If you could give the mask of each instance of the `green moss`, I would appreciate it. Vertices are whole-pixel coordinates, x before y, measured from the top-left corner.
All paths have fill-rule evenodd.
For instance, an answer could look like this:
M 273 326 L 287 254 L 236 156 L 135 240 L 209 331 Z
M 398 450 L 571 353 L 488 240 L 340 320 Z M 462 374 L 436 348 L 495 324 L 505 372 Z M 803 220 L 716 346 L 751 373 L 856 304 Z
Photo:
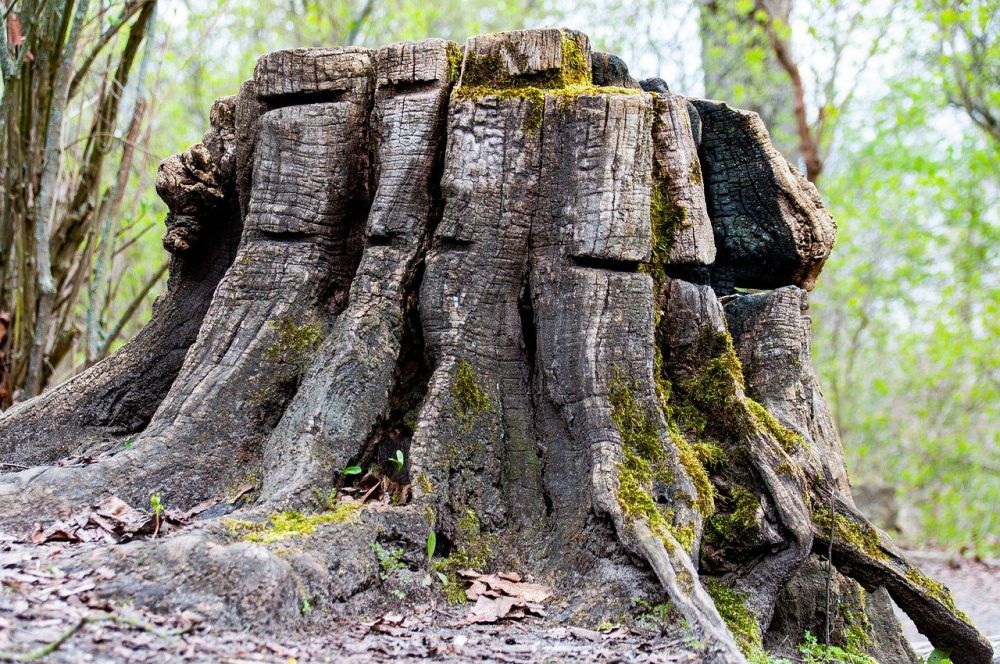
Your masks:
M 731 497 L 732 509 L 727 513 L 714 514 L 708 521 L 706 532 L 706 537 L 714 543 L 719 544 L 738 542 L 750 531 L 758 528 L 760 524 L 759 515 L 761 504 L 759 497 L 744 487 L 735 484 L 731 490 Z
M 858 587 L 858 612 L 854 611 L 848 603 L 840 604 L 838 611 L 843 621 L 843 647 L 849 654 L 857 656 L 866 656 L 865 650 L 871 646 L 871 635 L 873 628 L 864 611 L 865 601 L 865 591 Z
M 540 132 L 544 110 L 545 90 L 540 88 L 531 86 L 493 87 L 481 85 L 468 86 L 464 84 L 453 92 L 454 98 L 458 100 L 476 100 L 488 97 L 494 97 L 499 100 L 524 100 L 528 102 L 529 106 L 525 115 L 525 131 L 532 135 L 536 135 Z
M 295 320 L 289 315 L 275 321 L 270 321 L 277 335 L 276 341 L 265 351 L 264 355 L 268 360 L 277 361 L 303 369 L 319 344 L 322 333 L 322 327 L 317 323 L 296 324 Z
M 694 485 L 697 496 L 697 508 L 704 517 L 708 517 L 715 512 L 714 495 L 714 488 L 703 463 L 694 449 L 679 432 L 671 430 L 671 439 L 677 449 L 680 462 Z
M 308 514 L 296 511 L 286 511 L 270 515 L 268 523 L 251 522 L 232 519 L 225 522 L 229 531 L 246 541 L 266 544 L 298 537 L 310 536 L 319 525 L 333 523 L 357 522 L 360 505 L 356 503 L 341 503 L 328 510 L 320 513 Z
M 690 178 L 691 183 L 697 186 L 702 185 L 703 181 L 703 175 L 699 160 L 693 160 L 691 166 L 689 180 Z
M 652 494 L 654 479 L 667 486 L 672 485 L 673 479 L 666 453 L 660 440 L 660 433 L 655 417 L 641 406 L 634 393 L 634 386 L 629 384 L 622 372 L 616 366 L 609 384 L 608 401 L 611 408 L 612 419 L 621 436 L 623 459 L 617 468 L 619 484 L 616 496 L 625 516 L 631 519 L 644 519 L 652 531 L 670 548 L 668 533 L 686 550 L 691 551 L 694 545 L 695 529 L 693 524 L 674 525 L 674 513 L 668 506 L 657 503 Z
M 676 624 L 681 620 L 680 614 L 669 600 L 661 603 L 653 604 L 637 596 L 632 601 L 639 610 L 634 619 L 636 624 L 647 629 L 664 629 Z
M 451 82 L 457 82 L 460 76 L 463 56 L 462 48 L 453 42 L 449 42 L 446 48 L 449 69 L 448 74 L 448 80 Z
M 709 577 L 703 579 L 704 587 L 712 599 L 720 615 L 728 626 L 741 650 L 749 659 L 766 660 L 760 629 L 754 614 L 747 607 L 747 595 L 728 587 L 719 579 Z
M 971 621 L 967 615 L 955 605 L 953 598 L 947 587 L 927 576 L 918 569 L 910 566 L 906 571 L 905 575 L 908 580 L 915 585 L 921 588 L 928 594 L 937 600 L 955 615 L 965 622 L 971 625 Z
M 582 35 L 574 34 L 563 31 L 561 35 L 561 69 L 563 86 L 578 84 L 588 85 L 592 84 L 592 71 L 590 63 L 580 43 Z
M 671 200 L 664 183 L 659 177 L 655 177 L 651 190 L 650 207 L 650 218 L 652 238 L 652 263 L 655 268 L 661 268 L 669 262 L 670 253 L 675 240 L 677 231 L 687 222 L 687 209 L 674 204 Z
M 747 398 L 746 405 L 750 412 L 756 419 L 755 428 L 764 430 L 772 435 L 787 453 L 792 454 L 804 446 L 804 440 L 801 435 L 785 427 L 759 403 Z
M 857 524 L 842 515 L 833 513 L 825 504 L 815 504 L 812 510 L 812 520 L 817 529 L 823 534 L 824 538 L 828 537 L 832 530 L 835 542 L 847 543 L 874 559 L 885 559 L 888 555 L 880 548 L 880 538 L 876 529 L 868 524 Z
M 642 94 L 642 90 L 616 87 L 602 87 L 593 85 L 590 64 L 581 45 L 582 36 L 564 31 L 561 38 L 561 67 L 549 71 L 518 76 L 511 75 L 504 61 L 504 55 L 514 60 L 522 68 L 526 66 L 525 56 L 515 44 L 501 44 L 501 52 L 489 55 L 481 55 L 470 51 L 465 57 L 464 70 L 461 74 L 462 86 L 454 88 L 453 95 L 456 100 L 476 100 L 491 96 L 499 100 L 526 100 L 530 106 L 525 116 L 525 129 L 529 134 L 538 135 L 541 129 L 546 95 L 552 94 L 561 105 L 568 105 L 569 100 L 582 96 L 605 94 Z M 449 51 L 449 65 L 461 67 L 462 56 L 460 52 L 453 58 Z
M 484 413 L 492 411 L 492 405 L 488 396 L 477 382 L 473 368 L 466 360 L 462 359 L 458 363 L 451 390 L 457 406 L 459 419 L 464 429 L 470 429 L 476 418 Z
M 424 472 L 420 472 L 415 479 L 416 484 L 426 496 L 433 492 L 433 486 L 426 474 Z

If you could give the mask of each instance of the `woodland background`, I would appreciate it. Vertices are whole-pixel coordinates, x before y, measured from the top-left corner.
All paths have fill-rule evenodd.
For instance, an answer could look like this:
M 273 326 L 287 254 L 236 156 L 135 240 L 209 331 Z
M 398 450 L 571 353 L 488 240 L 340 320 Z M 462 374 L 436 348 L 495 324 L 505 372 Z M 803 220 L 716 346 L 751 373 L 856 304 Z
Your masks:
M 997 349 L 1000 299 L 1000 0 L 677 0 L 563 0 L 254 0 L 0 0 L 0 73 L 0 407 L 38 392 L 107 356 L 142 326 L 165 279 L 167 255 L 159 244 L 165 209 L 153 189 L 158 161 L 200 140 L 213 99 L 236 92 L 262 52 L 292 46 L 379 45 L 396 40 L 434 36 L 460 40 L 481 32 L 561 24 L 589 33 L 596 48 L 621 55 L 636 79 L 661 75 L 676 93 L 717 98 L 761 112 L 779 146 L 819 187 L 839 226 L 838 243 L 811 299 L 816 362 L 846 448 L 854 482 L 890 484 L 912 516 L 901 519 L 904 542 L 1000 557 L 1000 353 Z

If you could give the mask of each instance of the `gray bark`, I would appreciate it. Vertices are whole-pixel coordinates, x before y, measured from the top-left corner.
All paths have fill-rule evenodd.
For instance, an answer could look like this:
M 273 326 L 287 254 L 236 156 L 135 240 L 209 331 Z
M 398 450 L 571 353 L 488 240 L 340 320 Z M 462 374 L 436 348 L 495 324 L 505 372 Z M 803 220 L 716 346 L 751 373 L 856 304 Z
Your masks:
M 832 244 L 833 225 L 813 188 L 787 168 L 756 116 L 710 102 L 694 101 L 704 122 L 700 154 L 689 101 L 665 90 L 639 90 L 610 56 L 592 57 L 585 34 L 552 29 L 478 36 L 461 47 L 437 39 L 380 48 L 300 49 L 265 55 L 238 96 L 219 107 L 232 127 L 163 166 L 161 192 L 172 208 L 165 246 L 181 258 L 227 246 L 212 234 L 241 227 L 240 247 L 216 288 L 172 385 L 130 450 L 111 446 L 89 466 L 33 468 L 0 476 L 0 528 L 16 532 L 95 502 L 112 492 L 137 505 L 154 493 L 179 510 L 247 483 L 258 488 L 242 506 L 216 505 L 182 534 L 77 555 L 77 565 L 111 564 L 119 573 L 95 592 L 112 597 L 127 594 L 158 608 L 209 607 L 220 623 L 276 629 L 295 624 L 302 598 L 319 599 L 331 614 L 377 611 L 393 603 L 371 548 L 376 541 L 398 544 L 411 577 L 426 576 L 425 543 L 433 531 L 441 557 L 458 562 L 470 546 L 479 546 L 475 565 L 532 572 L 559 589 L 564 599 L 553 618 L 594 624 L 628 614 L 633 595 L 668 601 L 705 647 L 705 662 L 737 662 L 815 622 L 821 601 L 809 571 L 830 544 L 829 523 L 844 531 L 832 541 L 840 595 L 880 629 L 873 653 L 904 652 L 882 591 L 864 607 L 850 576 L 871 591 L 882 585 L 938 646 L 953 648 L 955 662 L 987 662 L 986 642 L 853 506 L 840 445 L 811 367 L 804 291 L 792 286 L 759 296 L 718 299 L 717 292 L 748 285 L 811 286 Z M 360 506 L 355 521 L 323 523 L 291 543 L 247 541 L 246 528 L 262 529 L 284 510 L 330 510 L 330 497 L 353 481 L 340 469 L 360 465 L 396 488 L 394 500 Z M 41 412 L 64 426 L 59 446 L 11 446 L 9 458 L 48 462 L 100 422 L 75 422 L 43 396 L 0 422 L 44 437 Z M 720 591 L 737 598 L 751 625 L 734 622 Z M 812 602 L 788 609 L 788 588 L 807 588 Z M 384 461 L 399 450 L 406 462 L 396 470 Z

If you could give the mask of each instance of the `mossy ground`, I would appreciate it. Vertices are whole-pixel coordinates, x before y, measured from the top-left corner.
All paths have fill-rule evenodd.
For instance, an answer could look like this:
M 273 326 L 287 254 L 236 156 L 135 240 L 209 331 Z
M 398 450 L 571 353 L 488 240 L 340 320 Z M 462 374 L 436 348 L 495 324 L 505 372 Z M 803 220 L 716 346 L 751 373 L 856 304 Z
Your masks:
M 230 531 L 245 541 L 267 544 L 311 535 L 319 525 L 335 523 L 357 523 L 361 505 L 354 503 L 339 503 L 325 511 L 311 514 L 292 510 L 273 514 L 269 518 L 269 522 L 254 522 L 231 519 L 225 522 Z

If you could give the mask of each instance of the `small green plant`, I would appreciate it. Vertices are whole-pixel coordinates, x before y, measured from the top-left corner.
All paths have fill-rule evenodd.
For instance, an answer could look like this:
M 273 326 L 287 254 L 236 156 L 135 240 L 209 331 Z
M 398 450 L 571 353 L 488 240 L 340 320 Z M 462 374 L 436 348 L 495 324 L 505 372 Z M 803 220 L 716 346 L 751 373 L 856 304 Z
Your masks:
M 129 450 L 133 448 L 135 444 L 135 440 L 131 438 L 124 440 L 123 445 L 124 449 Z
M 160 493 L 154 493 L 150 498 L 150 503 L 154 518 L 154 530 L 152 537 L 157 537 L 160 528 L 162 516 L 164 512 L 164 507 Z
M 925 661 L 924 664 L 952 664 L 952 660 L 950 658 L 950 651 L 947 651 L 938 649 L 934 649 Z
M 381 570 L 379 576 L 383 581 L 387 580 L 395 571 L 405 569 L 405 565 L 402 561 L 403 549 L 401 548 L 386 549 L 376 540 L 372 545 Z
M 819 643 L 815 635 L 806 630 L 802 643 L 798 647 L 799 653 L 803 655 L 806 664 L 878 664 L 873 658 L 862 653 L 853 652 L 834 645 Z
M 346 476 L 360 475 L 363 471 L 361 467 L 356 465 L 352 465 L 344 468 L 341 475 Z
M 433 529 L 428 532 L 426 547 L 428 561 L 432 561 L 436 548 L 436 533 Z
M 309 597 L 303 597 L 301 604 L 301 614 L 304 616 L 309 615 L 313 611 L 313 607 L 311 601 Z
M 397 449 L 394 456 L 390 456 L 388 459 L 389 463 L 390 463 L 394 466 L 397 473 L 401 472 L 405 464 L 405 457 L 402 451 Z

